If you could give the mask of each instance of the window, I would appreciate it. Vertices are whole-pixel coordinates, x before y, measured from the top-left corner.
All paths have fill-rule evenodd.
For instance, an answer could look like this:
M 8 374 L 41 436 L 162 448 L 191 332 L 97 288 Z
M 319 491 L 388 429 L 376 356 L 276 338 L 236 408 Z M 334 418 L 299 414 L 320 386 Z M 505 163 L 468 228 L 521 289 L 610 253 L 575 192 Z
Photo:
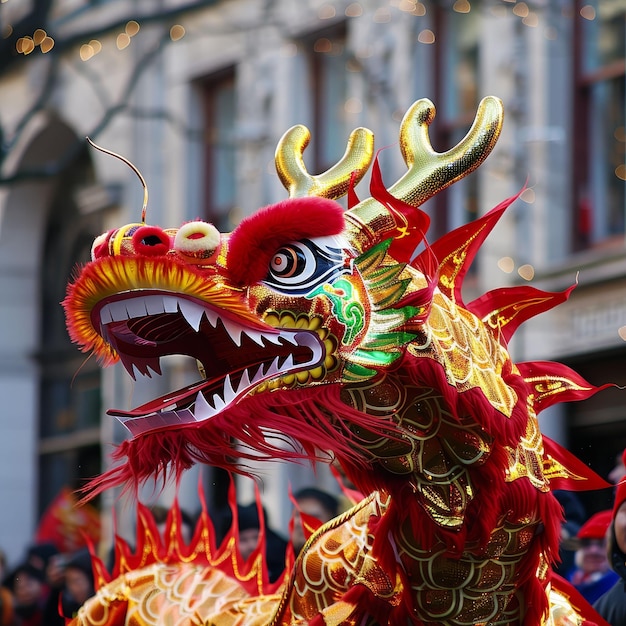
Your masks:
M 210 78 L 203 83 L 205 126 L 205 208 L 205 219 L 213 223 L 220 232 L 228 232 L 232 230 L 237 220 L 233 214 L 236 200 L 236 149 L 235 134 L 236 112 L 236 96 L 234 71 L 229 69 Z
M 38 356 L 40 371 L 39 482 L 39 512 L 42 513 L 63 488 L 75 489 L 82 486 L 84 480 L 101 473 L 100 429 L 101 403 L 100 371 L 95 360 L 82 355 L 70 341 L 66 328 L 63 310 L 59 303 L 63 300 L 67 284 L 76 264 L 89 261 L 92 241 L 102 230 L 99 213 L 81 214 L 75 200 L 77 189 L 87 181 L 87 161 L 86 157 L 62 176 L 58 184 L 58 191 L 50 210 L 41 273 L 42 312 L 41 319 L 41 350 Z
M 322 33 L 308 39 L 306 44 L 310 52 L 311 92 L 313 99 L 312 105 L 313 123 L 311 130 L 312 138 L 310 149 L 313 154 L 312 170 L 318 173 L 327 170 L 337 162 L 344 152 L 348 136 L 351 130 L 347 128 L 346 113 L 347 90 L 346 65 L 348 60 L 344 28 L 342 27 Z
M 464 14 L 442 6 L 435 8 L 434 25 L 436 33 L 434 103 L 437 109 L 437 118 L 431 133 L 433 147 L 439 152 L 444 152 L 458 144 L 468 131 L 474 119 L 481 96 L 479 74 L 479 41 L 480 17 L 478 9 Z M 436 196 L 432 204 L 432 228 L 430 236 L 433 239 L 478 217 L 478 182 L 476 174 L 470 174 Z
M 578 0 L 574 42 L 575 47 L 574 150 L 573 172 L 575 208 L 574 233 L 574 249 L 605 245 L 613 241 L 623 243 L 626 211 L 626 133 L 625 129 L 626 93 L 626 0 Z

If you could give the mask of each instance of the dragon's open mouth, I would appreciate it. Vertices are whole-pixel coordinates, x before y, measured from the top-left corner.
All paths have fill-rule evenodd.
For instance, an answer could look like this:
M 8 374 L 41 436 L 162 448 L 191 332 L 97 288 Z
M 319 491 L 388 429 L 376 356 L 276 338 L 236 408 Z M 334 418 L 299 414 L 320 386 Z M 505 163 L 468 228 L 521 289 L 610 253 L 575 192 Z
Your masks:
M 326 351 L 323 342 L 315 331 L 304 329 L 274 328 L 268 325 L 245 325 L 229 316 L 227 312 L 200 301 L 168 293 L 143 290 L 135 293 L 129 292 L 101 301 L 92 313 L 92 321 L 103 337 L 118 353 L 122 362 L 133 378 L 136 372 L 150 377 L 150 369 L 160 375 L 159 357 L 175 354 L 191 356 L 202 364 L 206 379 L 155 399 L 130 411 L 110 410 L 134 435 L 179 425 L 200 423 L 212 418 L 263 382 L 293 373 L 314 368 L 324 361 Z

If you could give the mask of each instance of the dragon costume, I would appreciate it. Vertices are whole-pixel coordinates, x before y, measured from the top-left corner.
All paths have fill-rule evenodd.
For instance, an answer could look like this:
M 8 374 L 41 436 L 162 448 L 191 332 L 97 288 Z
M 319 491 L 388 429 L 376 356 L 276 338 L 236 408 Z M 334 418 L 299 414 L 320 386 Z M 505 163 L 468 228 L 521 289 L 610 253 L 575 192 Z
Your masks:
M 91 483 L 92 493 L 122 484 L 133 488 L 151 476 L 178 475 L 197 461 L 247 474 L 250 459 L 318 459 L 329 454 L 364 498 L 348 511 L 315 531 L 297 558 L 288 558 L 283 577 L 269 584 L 260 549 L 245 563 L 238 554 L 235 529 L 216 547 L 209 517 L 203 512 L 190 544 L 183 543 L 175 511 L 163 540 L 145 508 L 140 505 L 137 550 L 118 540 L 116 566 L 111 577 L 94 558 L 99 589 L 74 618 L 73 625 L 288 625 L 498 625 L 583 624 L 594 612 L 551 573 L 559 544 L 561 510 L 551 490 L 565 487 L 594 488 L 606 484 L 538 430 L 537 413 L 554 403 L 582 399 L 598 391 L 565 366 L 550 362 L 513 363 L 505 345 L 521 322 L 567 299 L 570 292 L 548 293 L 527 285 L 495 290 L 465 305 L 461 292 L 462 281 L 481 244 L 514 197 L 432 243 L 425 238 L 430 219 L 418 206 L 480 165 L 495 145 L 504 118 L 500 100 L 485 97 L 465 139 L 445 153 L 434 152 L 427 133 L 436 111 L 428 100 L 417 101 L 403 117 L 399 143 L 408 172 L 388 190 L 383 184 L 370 130 L 355 129 L 342 159 L 324 174 L 310 175 L 302 161 L 310 132 L 298 125 L 283 135 L 276 152 L 277 172 L 290 198 L 258 210 L 226 235 L 205 221 L 192 221 L 175 230 L 149 226 L 143 221 L 112 230 L 95 239 L 91 258 L 69 287 L 64 303 L 71 339 L 107 365 L 120 360 L 132 376 L 160 373 L 159 357 L 179 353 L 197 359 L 202 380 L 133 409 L 108 411 L 123 423 L 131 436 L 114 451 L 118 464 Z M 353 189 L 372 164 L 371 197 L 359 202 Z M 347 194 L 348 210 L 335 201 Z

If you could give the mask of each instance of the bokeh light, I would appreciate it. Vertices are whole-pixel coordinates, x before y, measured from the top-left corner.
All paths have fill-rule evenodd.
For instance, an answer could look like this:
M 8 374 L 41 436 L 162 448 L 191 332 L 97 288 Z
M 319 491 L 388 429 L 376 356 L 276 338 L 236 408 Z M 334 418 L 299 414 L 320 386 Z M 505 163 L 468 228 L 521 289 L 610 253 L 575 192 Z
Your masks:
M 524 264 L 518 268 L 518 273 L 520 277 L 527 281 L 531 281 L 534 277 L 535 273 L 534 267 L 529 264 Z
M 506 273 L 512 273 L 515 267 L 515 262 L 510 256 L 506 256 L 499 259 L 497 263 L 499 269 Z

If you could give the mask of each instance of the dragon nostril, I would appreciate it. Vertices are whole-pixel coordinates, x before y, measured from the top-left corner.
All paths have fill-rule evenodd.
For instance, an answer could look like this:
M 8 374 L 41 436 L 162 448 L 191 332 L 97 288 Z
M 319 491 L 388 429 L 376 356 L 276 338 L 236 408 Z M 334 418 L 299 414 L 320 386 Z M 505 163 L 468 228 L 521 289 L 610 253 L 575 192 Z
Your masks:
M 149 235 L 147 236 L 142 238 L 141 243 L 142 245 L 151 246 L 155 246 L 161 243 L 163 243 L 162 240 L 158 236 L 154 235 Z
M 153 256 L 166 254 L 170 248 L 170 239 L 167 233 L 159 227 L 151 226 L 142 226 L 135 231 L 132 238 L 135 253 Z

